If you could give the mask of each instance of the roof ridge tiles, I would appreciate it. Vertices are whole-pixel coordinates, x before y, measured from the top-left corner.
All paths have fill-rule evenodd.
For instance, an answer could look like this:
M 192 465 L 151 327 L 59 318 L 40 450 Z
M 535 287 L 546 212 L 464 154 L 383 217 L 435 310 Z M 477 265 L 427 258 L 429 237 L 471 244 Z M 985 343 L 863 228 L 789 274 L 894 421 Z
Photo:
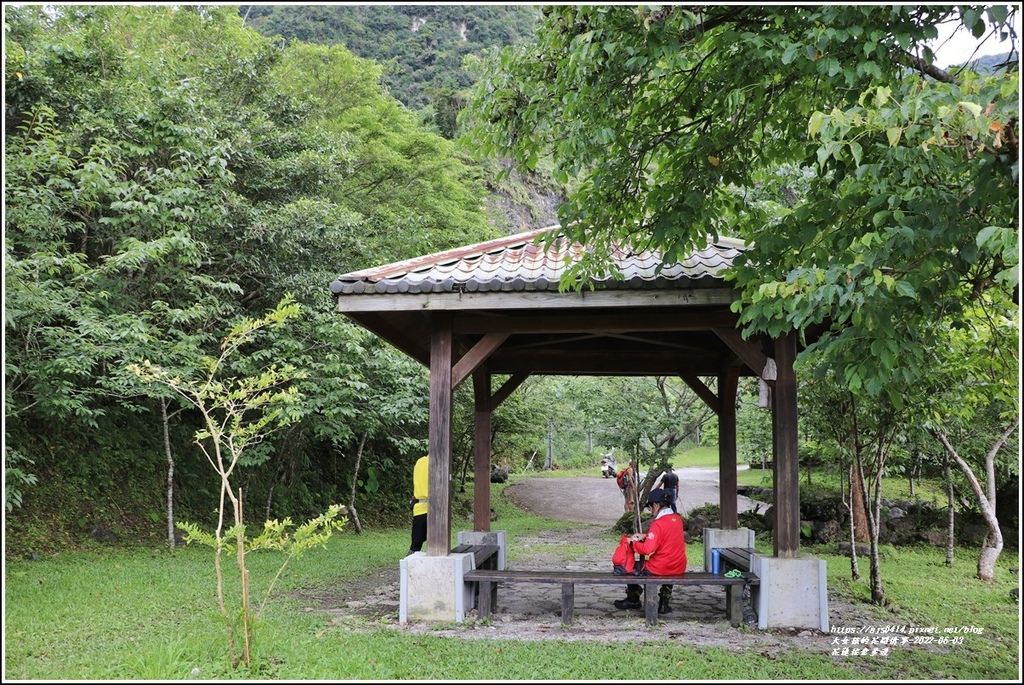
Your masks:
M 566 265 L 578 258 L 583 247 L 562 236 L 550 246 L 538 244 L 538 237 L 561 229 L 556 225 L 368 269 L 344 274 L 330 284 L 333 294 L 410 293 L 451 292 L 456 289 L 474 292 L 519 290 L 551 290 L 557 288 Z M 664 265 L 657 250 L 615 247 L 612 260 L 618 264 L 618 273 L 593 278 L 591 284 L 602 289 L 701 287 L 721 280 L 719 273 L 731 265 L 736 254 L 746 247 L 742 241 L 729 238 L 718 238 L 676 262 Z

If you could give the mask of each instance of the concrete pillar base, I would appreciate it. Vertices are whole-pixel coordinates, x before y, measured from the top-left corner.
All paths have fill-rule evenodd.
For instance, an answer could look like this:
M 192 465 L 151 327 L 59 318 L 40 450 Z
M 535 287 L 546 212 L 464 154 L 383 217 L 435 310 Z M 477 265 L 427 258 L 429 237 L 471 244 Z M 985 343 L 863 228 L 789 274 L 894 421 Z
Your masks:
M 416 552 L 400 560 L 400 624 L 412 621 L 463 622 L 468 611 L 474 607 L 473 586 L 464 581 L 465 572 L 473 568 L 475 559 L 472 553 L 452 553 L 445 557 L 432 557 L 423 552 Z M 458 531 L 457 544 L 482 545 L 497 545 L 499 549 L 497 564 L 499 571 L 505 568 L 507 546 L 506 531 Z
M 464 622 L 467 611 L 472 607 L 473 597 L 472 586 L 464 581 L 464 575 L 473 565 L 473 555 L 461 553 L 444 556 L 428 556 L 423 552 L 416 552 L 400 560 L 400 624 L 413 621 L 450 622 Z
M 705 528 L 703 532 L 704 562 L 703 570 L 710 572 L 712 568 L 711 553 L 712 549 L 733 547 L 744 548 L 755 548 L 755 534 L 753 530 L 744 527 L 735 529 Z
M 497 570 L 504 570 L 506 567 L 506 554 L 507 548 L 506 535 L 506 531 L 472 531 L 464 530 L 457 533 L 457 544 L 484 545 L 495 545 L 499 546 L 497 565 Z
M 778 558 L 754 553 L 751 558 L 751 571 L 757 574 L 760 579 L 759 587 L 751 587 L 752 605 L 757 613 L 759 628 L 796 628 L 815 629 L 825 633 L 830 632 L 827 592 L 826 561 L 809 555 L 795 558 Z

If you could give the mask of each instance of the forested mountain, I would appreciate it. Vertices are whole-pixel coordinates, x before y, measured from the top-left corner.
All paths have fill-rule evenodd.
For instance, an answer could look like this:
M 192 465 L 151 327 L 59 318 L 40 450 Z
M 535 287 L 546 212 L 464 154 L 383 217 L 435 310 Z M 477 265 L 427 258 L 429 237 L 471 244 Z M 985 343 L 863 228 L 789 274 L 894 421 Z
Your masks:
M 493 52 L 531 36 L 541 12 L 534 5 L 288 5 L 241 5 L 238 12 L 248 26 L 267 36 L 328 45 L 342 45 L 359 57 L 372 59 L 382 67 L 381 81 L 386 91 L 416 113 L 423 125 L 452 140 L 460 134 L 458 116 L 465 107 L 474 78 L 465 58 Z M 563 199 L 563 190 L 542 170 L 532 174 L 514 170 L 499 180 L 503 168 L 497 160 L 478 161 L 480 176 L 488 190 L 486 203 L 491 223 L 510 233 L 557 224 L 557 206 Z
M 519 42 L 532 34 L 539 12 L 536 7 L 525 5 L 374 5 L 242 5 L 239 11 L 249 25 L 264 35 L 276 35 L 309 43 L 342 44 L 357 56 L 373 59 L 386 67 L 382 81 L 392 95 L 412 109 L 417 110 L 429 104 L 438 107 L 438 98 L 448 96 L 471 85 L 473 80 L 462 67 L 464 57 Z
M 980 73 L 993 73 L 1004 66 L 1008 61 L 1019 61 L 1019 57 L 1010 53 L 1003 53 L 991 55 L 983 55 L 974 59 L 967 63 L 971 68 Z

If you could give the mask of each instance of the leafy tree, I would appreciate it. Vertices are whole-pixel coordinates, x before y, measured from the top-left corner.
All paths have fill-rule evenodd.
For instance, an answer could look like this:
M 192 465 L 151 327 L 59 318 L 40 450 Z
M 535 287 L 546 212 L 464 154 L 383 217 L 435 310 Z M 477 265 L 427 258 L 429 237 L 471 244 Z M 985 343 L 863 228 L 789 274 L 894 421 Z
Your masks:
M 695 445 L 701 444 L 703 431 L 706 425 L 715 425 L 716 417 L 703 401 L 679 378 L 662 376 L 607 379 L 606 391 L 598 400 L 597 416 L 605 431 L 601 435 L 601 443 L 617 447 L 631 455 L 638 468 L 647 470 L 646 480 L 640 485 L 641 500 L 645 495 L 660 473 L 671 466 L 672 456 L 678 447 L 688 441 Z M 717 385 L 714 379 L 703 379 L 712 390 Z
M 6 423 L 11 441 L 59 480 L 80 467 L 123 478 L 110 453 L 90 443 L 110 425 L 120 425 L 128 435 L 142 419 L 132 415 L 159 405 L 129 393 L 118 371 L 124 359 L 146 356 L 170 365 L 172 350 L 183 345 L 191 353 L 210 342 L 220 319 L 234 315 L 238 290 L 225 268 L 216 268 L 206 241 L 209 230 L 223 230 L 223 200 L 232 180 L 224 161 L 224 146 L 209 124 L 219 119 L 213 101 L 204 97 L 203 80 L 180 78 L 184 66 L 150 41 L 154 35 L 175 36 L 178 49 L 197 41 L 202 25 L 224 37 L 214 20 L 189 10 L 178 13 L 150 9 L 97 7 L 44 11 L 36 6 L 7 9 L 7 130 L 5 158 Z M 166 420 L 164 446 L 168 460 L 168 527 L 173 546 L 173 452 Z M 134 55 L 159 48 L 164 60 L 131 59 L 125 37 L 132 36 Z M 131 479 L 150 470 L 139 468 L 140 454 L 135 453 L 123 464 Z M 76 454 L 75 459 L 55 467 L 49 453 Z M 41 453 L 34 432 L 49 435 L 50 449 Z M 145 453 L 146 445 L 137 441 L 135 450 Z
M 851 518 L 851 571 L 854 578 L 859 578 L 854 529 L 858 501 L 864 515 L 869 545 L 871 598 L 875 604 L 888 604 L 880 565 L 879 538 L 882 522 L 881 485 L 887 470 L 900 452 L 900 445 L 904 438 L 903 425 L 908 422 L 909 407 L 896 408 L 884 398 L 871 398 L 865 392 L 855 393 L 844 387 L 830 367 L 822 367 L 812 380 L 805 382 L 805 393 L 817 407 L 808 417 L 813 430 L 831 436 L 840 453 L 842 469 L 851 472 L 851 486 L 849 507 Z
M 22 488 L 35 484 L 37 480 L 35 474 L 26 471 L 22 466 L 29 466 L 34 462 L 16 451 L 11 449 L 5 445 L 4 452 L 4 480 L 5 510 L 8 514 L 16 507 L 20 506 L 22 502 Z
M 289 551 L 285 563 L 311 546 L 325 544 L 332 532 L 343 525 L 344 520 L 334 521 L 344 510 L 337 506 L 299 528 L 292 538 L 286 530 L 292 522 L 266 521 L 263 534 L 246 541 L 242 489 L 233 484 L 232 477 L 247 455 L 270 435 L 299 418 L 294 409 L 299 391 L 292 383 L 303 376 L 302 372 L 289 365 L 279 367 L 272 363 L 251 375 L 231 375 L 233 358 L 245 351 L 251 352 L 260 332 L 271 327 L 281 327 L 287 319 L 299 315 L 299 305 L 283 301 L 277 309 L 258 320 L 244 320 L 232 329 L 221 345 L 220 356 L 199 358 L 195 367 L 180 375 L 154 365 L 148 360 L 130 365 L 129 369 L 144 381 L 168 388 L 200 412 L 203 425 L 196 433 L 195 441 L 219 477 L 220 491 L 217 527 L 211 536 L 194 524 L 181 524 L 190 536 L 214 548 L 218 605 L 228 627 L 229 657 L 234 668 L 242 662 L 251 669 L 254 625 L 266 601 L 254 612 L 250 602 L 250 582 L 244 559 L 248 549 L 283 549 Z M 226 603 L 221 556 L 224 551 L 235 552 L 241 588 L 239 627 Z M 266 591 L 268 596 L 284 567 L 284 563 Z M 226 500 L 230 500 L 231 525 L 226 527 L 225 518 L 229 513 Z M 236 637 L 241 634 L 241 656 L 237 656 Z
M 288 510 L 320 510 L 338 475 L 336 450 L 352 449 L 351 435 L 367 435 L 367 464 L 387 483 L 387 465 L 423 431 L 409 402 L 426 402 L 404 360 L 373 345 L 334 313 L 326 285 L 337 273 L 494 236 L 481 205 L 483 191 L 468 164 L 453 157 L 451 142 L 426 131 L 380 87 L 381 68 L 344 51 L 278 43 L 245 28 L 235 8 L 186 6 L 57 6 L 49 10 L 33 6 L 6 7 L 5 290 L 5 408 L 8 468 L 25 468 L 31 459 L 41 495 L 64 496 L 57 488 L 73 473 L 85 503 L 101 499 L 87 493 L 109 479 L 148 478 L 136 488 L 106 488 L 116 496 L 137 492 L 140 498 L 160 487 L 145 464 L 167 461 L 168 535 L 173 531 L 174 480 L 182 511 L 207 511 L 210 493 L 201 474 L 189 438 L 198 416 L 168 393 L 140 392 L 118 371 L 126 360 L 146 358 L 168 370 L 213 351 L 238 317 L 257 314 L 291 293 L 310 313 L 274 339 L 273 353 L 279 361 L 308 369 L 301 421 L 288 427 L 289 437 L 260 445 L 240 475 L 253 500 L 264 499 L 268 515 L 275 500 Z M 393 378 L 403 381 L 373 386 L 383 392 L 369 408 L 359 384 Z M 370 484 L 366 471 L 351 476 Z M 374 420 L 355 426 L 368 411 Z
M 898 437 L 893 418 L 904 414 L 905 389 L 924 383 L 934 371 L 933 326 L 963 316 L 986 294 L 1017 303 L 1019 226 L 1018 61 L 1011 58 L 996 72 L 937 69 L 927 41 L 936 37 L 938 24 L 960 24 L 977 38 L 1010 39 L 1011 57 L 1017 53 L 1013 6 L 830 6 L 804 7 L 706 6 L 546 6 L 534 43 L 505 49 L 484 71 L 463 118 L 472 125 L 466 141 L 483 155 L 507 157 L 530 170 L 550 154 L 556 180 L 578 182 L 559 212 L 567 234 L 588 246 L 588 257 L 568 274 L 562 287 L 584 287 L 589 277 L 610 268 L 609 251 L 619 242 L 657 248 L 670 263 L 722 233 L 740 237 L 752 245 L 728 275 L 743 292 L 735 308 L 747 333 L 777 334 L 820 326 L 829 330 L 815 345 L 860 412 L 872 408 L 871 426 L 861 423 L 851 455 L 862 464 L 869 458 L 879 479 Z M 884 600 L 880 578 L 873 578 L 873 597 Z
M 547 429 L 547 418 L 551 414 L 546 404 L 546 395 L 542 387 L 549 381 L 548 377 L 530 377 L 514 392 L 497 407 L 492 416 L 492 434 L 491 438 L 492 450 L 499 464 L 511 468 L 525 466 L 539 449 Z M 506 381 L 508 377 L 500 376 L 494 378 L 493 385 L 497 388 Z
M 339 327 L 335 321 L 319 321 L 315 335 L 310 335 L 308 352 L 298 358 L 308 360 L 313 374 L 300 384 L 307 395 L 304 422 L 314 438 L 324 440 L 341 453 L 334 458 L 351 469 L 344 494 L 350 516 L 357 532 L 362 528 L 356 502 L 357 494 L 371 499 L 374 509 L 396 515 L 407 514 L 408 486 L 411 464 L 426 451 L 429 385 L 426 369 L 367 331 L 350 324 Z
M 556 180 L 580 182 L 559 214 L 568 234 L 587 244 L 589 257 L 569 275 L 566 285 L 582 286 L 588 275 L 608 268 L 608 252 L 616 240 L 658 246 L 669 263 L 722 232 L 738 236 L 754 244 L 732 273 L 744 295 L 740 308 L 746 330 L 774 334 L 828 322 L 834 331 L 819 344 L 834 360 L 845 359 L 841 374 L 850 388 L 899 399 L 900 389 L 927 374 L 919 332 L 938 312 L 964 306 L 960 284 L 968 282 L 979 288 L 1015 289 L 1018 193 L 1016 136 L 1018 79 L 1015 60 L 1002 72 L 981 77 L 967 70 L 950 74 L 936 68 L 928 41 L 940 23 L 959 22 L 980 38 L 989 23 L 996 38 L 1012 37 L 1012 6 L 851 6 L 804 7 L 706 6 L 547 6 L 533 43 L 504 49 L 478 82 L 467 115 L 475 125 L 468 140 L 482 154 L 508 156 L 527 169 L 551 152 Z M 791 207 L 758 204 L 756 191 L 789 165 L 813 172 L 806 196 Z
M 488 51 L 519 42 L 531 35 L 539 13 L 535 7 L 463 6 L 443 7 L 411 6 L 240 6 L 238 11 L 247 24 L 263 34 L 346 49 L 364 65 L 373 65 L 381 90 L 414 111 L 420 128 L 452 140 L 460 130 L 457 117 L 468 101 L 468 89 L 478 76 L 472 64 Z M 469 163 L 471 174 L 486 183 L 489 223 L 508 233 L 555 224 L 554 208 L 561 200 L 561 192 L 544 172 L 524 176 L 514 173 L 502 182 L 496 182 L 498 165 Z M 392 260 L 390 248 L 410 236 L 442 235 L 445 227 L 442 223 L 424 234 L 407 230 L 378 241 L 376 247 L 386 250 L 365 263 Z M 457 197 L 450 190 L 422 194 L 410 193 L 400 200 L 434 201 Z M 392 221 L 418 227 L 419 213 L 410 211 L 394 218 L 383 216 L 380 227 L 385 230 Z M 306 58 L 281 81 L 281 90 L 291 90 L 294 74 L 306 81 Z M 450 159 L 468 161 L 466 149 L 458 147 L 452 153 L 444 152 Z M 330 100 L 352 103 L 347 93 L 331 90 Z M 416 255 L 435 250 L 433 246 L 424 244 Z M 311 109 L 309 116 L 317 120 L 320 111 Z M 308 63 L 321 67 L 318 57 Z M 476 239 L 467 233 L 465 243 Z
M 1012 448 L 1003 459 L 999 459 L 1004 447 L 1014 447 L 1019 423 L 1019 332 L 1016 309 L 1003 299 L 984 296 L 979 298 L 964 317 L 938 329 L 934 372 L 928 395 L 924 425 L 940 444 L 948 457 L 961 471 L 967 480 L 975 503 L 984 517 L 988 531 L 979 554 L 976 573 L 981 580 L 993 580 L 996 561 L 1003 548 L 1003 538 L 996 512 L 997 474 L 1006 470 L 1019 471 L 1018 450 Z M 997 469 L 997 460 L 1005 467 Z

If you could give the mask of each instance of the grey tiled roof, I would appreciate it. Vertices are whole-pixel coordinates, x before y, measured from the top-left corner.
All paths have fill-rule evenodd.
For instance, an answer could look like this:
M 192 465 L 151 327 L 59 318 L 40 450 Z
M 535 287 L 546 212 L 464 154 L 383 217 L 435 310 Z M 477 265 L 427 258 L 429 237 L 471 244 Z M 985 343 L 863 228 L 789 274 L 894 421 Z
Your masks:
M 583 249 L 578 243 L 571 244 L 563 237 L 546 249 L 540 241 L 546 234 L 559 231 L 559 226 L 554 226 L 342 275 L 329 284 L 334 295 L 389 293 L 528 291 L 557 291 L 561 277 L 571 263 L 578 261 Z M 617 249 L 612 257 L 622 276 L 593 281 L 594 289 L 630 289 L 720 287 L 722 283 L 720 274 L 744 248 L 742 241 L 723 239 L 694 253 L 682 262 L 661 267 L 661 255 L 657 251 Z

